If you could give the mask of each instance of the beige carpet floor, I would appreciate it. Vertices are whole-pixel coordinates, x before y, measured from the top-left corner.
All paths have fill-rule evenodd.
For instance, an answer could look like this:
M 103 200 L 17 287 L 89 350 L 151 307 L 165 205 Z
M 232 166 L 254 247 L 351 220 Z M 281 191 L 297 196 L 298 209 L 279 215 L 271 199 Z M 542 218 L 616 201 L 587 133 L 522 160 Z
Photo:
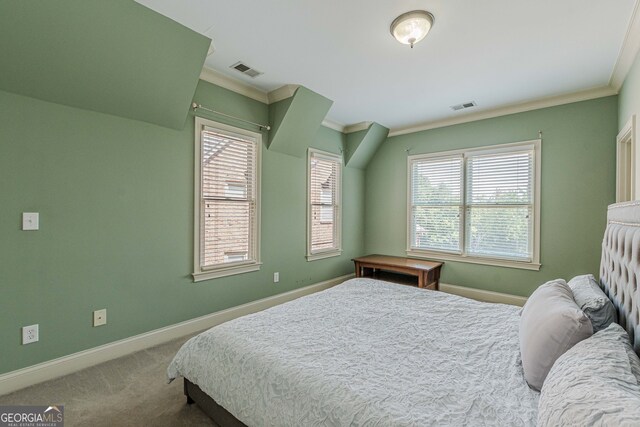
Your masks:
M 216 426 L 196 405 L 187 405 L 183 390 L 183 383 L 181 379 L 177 379 L 170 384 L 166 384 L 166 368 L 178 349 L 190 337 L 186 337 L 95 366 L 66 376 L 29 387 L 0 397 L 0 405 L 64 405 L 65 419 L 65 426 Z

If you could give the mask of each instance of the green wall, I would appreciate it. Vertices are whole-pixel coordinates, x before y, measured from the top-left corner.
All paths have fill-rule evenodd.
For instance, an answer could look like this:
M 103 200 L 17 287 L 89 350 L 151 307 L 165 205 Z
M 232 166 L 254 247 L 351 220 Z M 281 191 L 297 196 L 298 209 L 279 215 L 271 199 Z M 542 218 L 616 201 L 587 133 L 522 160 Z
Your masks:
M 615 201 L 615 142 L 617 122 L 617 97 L 613 96 L 436 129 L 388 138 L 366 169 L 365 252 L 406 256 L 407 180 L 407 149 L 412 155 L 417 154 L 537 139 L 539 130 L 543 131 L 541 201 L 541 270 L 535 271 L 478 265 L 458 262 L 446 262 L 440 280 L 445 283 L 527 296 L 541 283 L 557 277 L 568 279 L 578 274 L 594 273 L 597 277 L 600 258 L 601 239 L 604 231 L 607 205 Z
M 627 75 L 619 93 L 619 118 L 618 125 L 620 130 L 625 125 L 632 114 L 637 114 L 636 125 L 638 127 L 638 116 L 640 116 L 640 53 L 639 51 L 631 68 Z
M 70 0 L 38 1 L 0 0 L 0 49 L 1 55 L 0 90 L 66 105 L 148 122 L 176 129 L 183 129 L 189 107 L 211 40 L 204 36 L 132 0 Z
M 539 272 L 447 262 L 443 270 L 442 282 L 526 296 L 547 279 L 597 271 L 606 205 L 613 202 L 618 101 L 615 96 L 389 138 L 382 144 L 365 171 L 348 167 L 344 169 L 343 208 L 343 256 L 310 262 L 306 262 L 306 160 L 267 150 L 264 137 L 262 177 L 262 266 L 261 271 L 196 283 L 191 280 L 193 252 L 193 182 L 194 128 L 192 115 L 183 130 L 174 130 L 139 121 L 51 103 L 0 91 L 0 281 L 0 374 L 352 272 L 351 258 L 366 253 L 405 255 L 406 217 L 406 149 L 414 154 L 534 139 L 539 129 L 544 132 L 542 170 L 542 267 Z M 200 80 L 193 100 L 224 112 L 263 124 L 269 120 L 267 105 Z M 338 154 L 346 142 L 345 135 L 322 126 L 308 145 Z M 40 324 L 40 342 L 21 346 L 20 326 Z M 637 103 L 638 60 L 620 96 Z M 21 212 L 40 212 L 40 231 L 21 231 Z M 92 328 L 93 309 L 108 309 L 108 325 Z M 280 271 L 280 283 L 272 284 L 272 273 Z M 627 111 L 627 101 L 620 100 L 621 111 Z M 221 122 L 242 126 L 227 119 Z
M 262 188 L 262 270 L 198 283 L 192 282 L 194 123 L 191 115 L 184 129 L 179 131 L 137 121 L 51 103 L 0 91 L 0 259 L 2 263 L 0 270 L 0 374 L 196 317 L 353 272 L 351 257 L 363 254 L 364 170 L 344 168 L 343 256 L 310 262 L 306 262 L 306 160 L 263 149 Z M 267 105 L 201 81 L 194 98 L 197 102 L 255 122 L 268 122 Z M 338 153 L 345 141 L 341 133 L 321 127 L 310 146 Z M 40 342 L 22 346 L 20 327 L 36 323 L 40 325 Z M 21 231 L 21 212 L 40 212 L 40 231 Z M 108 325 L 92 328 L 92 310 L 108 309 Z M 274 271 L 280 271 L 280 283 L 271 283 Z

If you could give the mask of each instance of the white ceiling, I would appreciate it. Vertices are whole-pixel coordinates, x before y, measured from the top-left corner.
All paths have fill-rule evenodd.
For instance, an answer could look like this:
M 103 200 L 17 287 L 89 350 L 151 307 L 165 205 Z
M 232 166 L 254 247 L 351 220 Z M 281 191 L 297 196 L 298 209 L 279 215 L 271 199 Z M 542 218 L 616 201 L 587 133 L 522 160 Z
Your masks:
M 142 4 L 214 39 L 215 51 L 205 62 L 206 67 L 265 91 L 270 91 L 287 84 L 300 84 L 335 101 L 327 118 L 341 124 L 375 121 L 394 130 L 451 118 L 470 112 L 479 112 L 539 99 L 608 86 L 629 27 L 636 0 L 446 0 L 333 0 L 311 1 L 287 0 L 136 0 Z M 412 49 L 395 41 L 389 33 L 389 25 L 398 14 L 415 9 L 426 9 L 435 15 L 434 26 L 426 38 Z M 228 67 L 240 60 L 265 73 L 254 80 Z M 479 107 L 455 113 L 449 106 L 475 100 Z

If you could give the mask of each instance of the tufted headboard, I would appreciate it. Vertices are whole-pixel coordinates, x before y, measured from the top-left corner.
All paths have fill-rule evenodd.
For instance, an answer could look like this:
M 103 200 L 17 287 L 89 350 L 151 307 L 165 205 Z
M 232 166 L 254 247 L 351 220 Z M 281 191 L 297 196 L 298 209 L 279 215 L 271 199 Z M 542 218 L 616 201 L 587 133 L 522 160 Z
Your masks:
M 640 279 L 640 201 L 634 201 L 610 205 L 607 214 L 607 222 L 602 245 L 602 253 L 600 269 L 600 284 L 613 302 L 616 308 L 618 316 L 618 323 L 624 327 L 630 335 L 635 351 L 640 354 L 640 291 L 639 287 Z

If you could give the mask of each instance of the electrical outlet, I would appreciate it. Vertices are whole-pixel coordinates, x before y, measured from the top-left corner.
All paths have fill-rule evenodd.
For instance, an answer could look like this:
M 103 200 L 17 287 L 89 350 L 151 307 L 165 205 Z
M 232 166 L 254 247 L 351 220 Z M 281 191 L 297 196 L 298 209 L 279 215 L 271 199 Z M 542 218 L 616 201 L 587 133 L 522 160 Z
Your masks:
M 278 283 L 279 281 L 279 272 L 274 272 L 273 277 L 273 281 L 274 283 Z
M 26 326 L 22 328 L 22 345 L 33 343 L 39 341 L 39 324 L 34 325 Z
M 100 309 L 102 310 L 97 310 L 93 312 L 93 326 L 95 327 L 105 325 L 107 322 L 107 310 L 105 309 Z
M 29 212 L 24 212 L 23 215 L 22 230 L 39 230 L 39 213 Z

